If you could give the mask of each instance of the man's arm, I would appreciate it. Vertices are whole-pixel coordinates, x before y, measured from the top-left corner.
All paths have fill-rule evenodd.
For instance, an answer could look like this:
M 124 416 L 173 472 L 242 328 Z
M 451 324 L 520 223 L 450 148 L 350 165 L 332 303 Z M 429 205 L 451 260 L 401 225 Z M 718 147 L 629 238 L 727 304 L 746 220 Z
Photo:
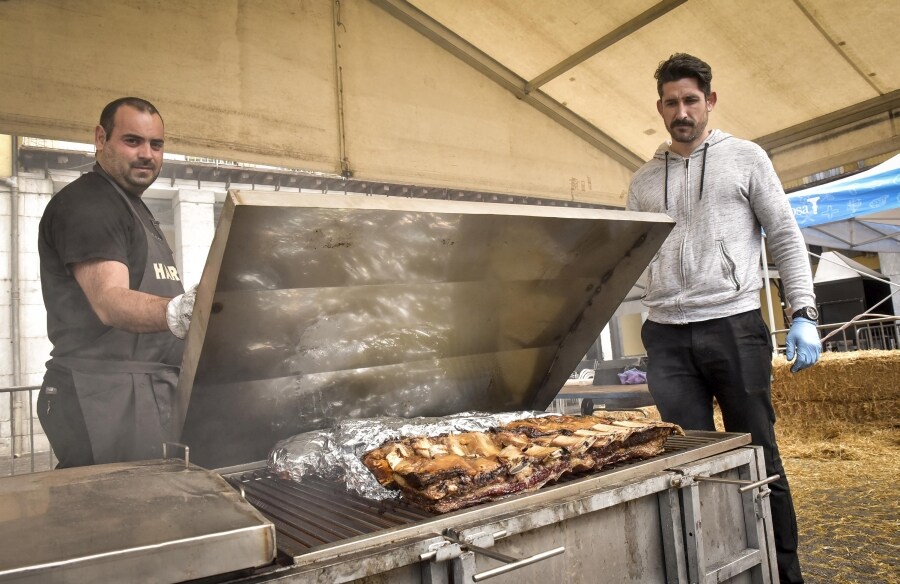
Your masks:
M 631 211 L 641 211 L 640 204 L 636 195 L 633 190 L 634 186 L 632 181 L 629 185 L 628 191 L 626 197 L 626 205 L 625 209 Z
M 805 306 L 815 307 L 815 298 L 811 270 L 804 240 L 790 205 L 772 165 L 764 153 L 760 151 L 760 159 L 755 169 L 750 196 L 754 211 L 766 234 L 767 243 L 784 285 L 786 298 L 788 302 L 795 310 Z
M 166 316 L 166 308 L 170 299 L 129 289 L 129 277 L 127 265 L 117 261 L 98 259 L 72 264 L 71 269 L 76 280 L 84 292 L 92 308 L 103 324 L 135 333 L 148 333 L 169 331 Z
M 786 196 L 768 158 L 764 158 L 762 165 L 757 165 L 758 172 L 755 182 L 762 192 L 752 199 L 756 214 L 766 232 L 768 243 L 786 291 L 787 300 L 794 310 L 806 306 L 815 307 L 815 299 L 813 283 L 804 241 Z M 786 339 L 786 357 L 789 361 L 794 360 L 791 371 L 795 373 L 813 365 L 818 361 L 822 348 L 815 322 L 796 317 L 792 323 Z

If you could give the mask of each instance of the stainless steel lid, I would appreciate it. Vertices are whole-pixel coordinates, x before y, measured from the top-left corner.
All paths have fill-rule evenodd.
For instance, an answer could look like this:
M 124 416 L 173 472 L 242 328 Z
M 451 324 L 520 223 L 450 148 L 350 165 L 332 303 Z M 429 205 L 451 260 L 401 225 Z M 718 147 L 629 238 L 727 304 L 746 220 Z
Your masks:
M 212 469 L 263 459 L 278 440 L 350 417 L 441 415 L 472 410 L 497 411 L 546 408 L 674 226 L 668 216 L 619 211 L 357 196 L 229 192 L 200 284 L 182 370 L 176 419 L 184 422 L 182 440 L 191 447 L 192 460 Z

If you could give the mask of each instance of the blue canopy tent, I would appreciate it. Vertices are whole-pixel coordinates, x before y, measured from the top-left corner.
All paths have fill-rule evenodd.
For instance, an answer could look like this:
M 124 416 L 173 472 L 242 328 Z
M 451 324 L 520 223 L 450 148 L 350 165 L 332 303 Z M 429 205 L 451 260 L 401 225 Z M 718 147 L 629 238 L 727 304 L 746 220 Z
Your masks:
M 878 252 L 900 252 L 900 154 L 868 170 L 849 177 L 789 194 L 789 200 L 807 244 L 839 249 Z

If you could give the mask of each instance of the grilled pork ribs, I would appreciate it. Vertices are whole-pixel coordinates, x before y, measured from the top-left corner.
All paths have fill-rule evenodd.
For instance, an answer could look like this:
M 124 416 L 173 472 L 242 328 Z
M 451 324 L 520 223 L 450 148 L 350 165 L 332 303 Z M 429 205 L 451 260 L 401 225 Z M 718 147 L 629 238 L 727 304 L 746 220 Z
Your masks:
M 625 420 L 600 414 L 585 416 L 551 416 L 514 421 L 487 432 L 471 432 L 430 437 L 415 437 L 389 441 L 364 455 L 362 461 L 384 487 L 399 490 L 408 501 L 432 512 L 445 513 L 518 493 L 536 490 L 568 473 L 576 474 L 597 471 L 616 462 L 648 458 L 660 453 L 668 436 L 683 433 L 677 425 L 647 419 Z

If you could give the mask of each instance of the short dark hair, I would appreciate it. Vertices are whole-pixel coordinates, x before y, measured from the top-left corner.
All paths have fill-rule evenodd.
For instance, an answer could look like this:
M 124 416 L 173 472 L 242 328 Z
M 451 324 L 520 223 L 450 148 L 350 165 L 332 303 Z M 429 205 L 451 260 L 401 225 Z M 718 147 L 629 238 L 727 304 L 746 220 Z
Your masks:
M 664 83 L 675 81 L 686 78 L 695 78 L 699 88 L 708 98 L 711 92 L 712 72 L 710 65 L 698 58 L 686 53 L 677 53 L 672 55 L 666 60 L 660 63 L 654 75 L 657 82 L 658 93 L 661 98 L 663 93 L 662 87 Z
M 121 106 L 127 105 L 140 111 L 159 116 L 162 121 L 162 116 L 154 105 L 148 101 L 137 97 L 123 97 L 115 100 L 106 105 L 101 113 L 99 124 L 104 130 L 108 138 L 114 129 L 115 114 Z

